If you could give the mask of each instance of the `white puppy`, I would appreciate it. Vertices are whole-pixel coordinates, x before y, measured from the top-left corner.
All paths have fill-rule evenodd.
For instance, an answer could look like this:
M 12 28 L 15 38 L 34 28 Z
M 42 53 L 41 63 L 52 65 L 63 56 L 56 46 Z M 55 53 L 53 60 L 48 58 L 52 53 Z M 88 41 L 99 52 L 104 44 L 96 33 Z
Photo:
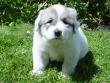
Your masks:
M 62 73 L 66 75 L 71 75 L 74 71 L 77 64 L 79 60 L 85 56 L 88 51 L 88 45 L 87 40 L 84 34 L 81 29 L 77 20 L 77 13 L 75 9 L 69 8 L 59 4 L 58 4 L 51 6 L 48 8 L 40 11 L 40 12 L 36 20 L 35 19 L 35 24 L 33 40 L 33 50 L 32 48 L 33 56 L 33 70 L 30 72 L 33 74 L 38 74 L 42 72 L 45 68 L 49 62 L 49 60 L 62 61 L 63 61 L 62 69 Z

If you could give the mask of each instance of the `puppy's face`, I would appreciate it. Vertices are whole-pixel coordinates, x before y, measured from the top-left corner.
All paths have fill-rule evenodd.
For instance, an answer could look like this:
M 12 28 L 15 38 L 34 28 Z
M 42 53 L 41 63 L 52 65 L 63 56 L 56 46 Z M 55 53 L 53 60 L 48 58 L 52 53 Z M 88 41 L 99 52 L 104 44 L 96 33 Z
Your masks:
M 67 40 L 73 36 L 73 35 L 77 29 L 78 28 L 77 24 L 76 15 L 77 17 L 76 11 L 75 9 L 67 8 L 61 5 L 55 5 L 53 6 L 52 6 L 44 10 L 41 10 L 38 16 L 38 17 L 35 22 L 35 28 L 37 28 L 37 30 L 41 36 L 45 38 L 46 39 L 51 41 L 52 40 Z

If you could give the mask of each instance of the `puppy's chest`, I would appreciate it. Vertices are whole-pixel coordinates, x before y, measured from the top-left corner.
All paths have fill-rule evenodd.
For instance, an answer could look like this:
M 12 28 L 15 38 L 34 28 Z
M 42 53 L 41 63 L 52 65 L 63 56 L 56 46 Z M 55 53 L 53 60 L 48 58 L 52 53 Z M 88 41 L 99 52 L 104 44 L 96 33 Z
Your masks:
M 66 53 L 66 50 L 62 47 L 54 47 L 56 48 L 51 47 L 48 49 L 49 55 L 49 57 L 51 61 L 63 61 L 65 53 Z

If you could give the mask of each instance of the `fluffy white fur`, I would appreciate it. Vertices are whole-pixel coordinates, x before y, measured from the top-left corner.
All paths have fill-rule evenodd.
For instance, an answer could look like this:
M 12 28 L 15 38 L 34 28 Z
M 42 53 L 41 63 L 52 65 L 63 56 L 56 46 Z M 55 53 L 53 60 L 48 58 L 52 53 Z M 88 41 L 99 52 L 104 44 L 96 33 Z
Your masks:
M 49 62 L 49 60 L 62 61 L 63 61 L 62 70 L 61 72 L 64 74 L 69 75 L 71 75 L 74 71 L 77 64 L 79 60 L 85 56 L 88 51 L 88 45 L 87 40 L 84 34 L 79 26 L 77 19 L 77 13 L 75 9 L 65 7 L 65 6 L 57 4 L 58 5 L 54 5 L 44 10 L 41 10 L 41 11 L 38 16 L 36 20 L 35 19 L 35 24 L 33 40 L 33 46 L 32 50 L 33 58 L 33 70 L 30 72 L 33 74 L 38 74 L 42 72 L 44 72 L 43 71 Z M 51 13 L 47 12 L 51 10 L 51 9 L 55 11 L 56 12 L 55 17 L 57 14 L 57 22 L 53 25 L 49 24 L 49 22 L 44 23 L 40 28 L 41 28 L 39 33 L 39 23 L 42 18 L 42 14 L 43 14 L 49 13 L 47 17 L 52 14 L 49 14 Z M 68 24 L 64 24 L 61 19 L 61 18 L 63 15 L 63 13 L 65 17 L 67 12 L 68 16 L 69 14 L 71 18 L 69 18 L 70 23 L 73 22 L 74 24 L 74 28 L 75 32 L 73 32 L 73 27 Z M 55 36 L 54 32 L 56 29 L 60 30 L 62 32 L 61 37 L 61 39 L 56 39 Z M 48 27 L 44 28 L 46 27 L 44 26 L 50 26 Z M 44 20 L 47 18 L 43 19 Z M 69 12 L 70 10 L 70 14 Z

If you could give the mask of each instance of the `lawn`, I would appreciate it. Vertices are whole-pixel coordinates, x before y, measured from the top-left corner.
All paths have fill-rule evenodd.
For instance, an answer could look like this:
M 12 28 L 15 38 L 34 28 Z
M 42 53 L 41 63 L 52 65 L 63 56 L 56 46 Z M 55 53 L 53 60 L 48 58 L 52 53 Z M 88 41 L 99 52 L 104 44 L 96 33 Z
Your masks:
M 84 82 L 89 83 L 87 82 L 94 83 L 110 83 L 110 31 L 106 30 L 89 30 L 91 29 L 84 30 L 84 31 L 87 36 L 89 44 L 89 51 L 87 55 L 84 59 L 80 61 L 76 69 L 76 72 L 72 76 L 65 78 L 60 76 L 58 73 L 61 69 L 61 63 L 51 62 L 47 68 L 46 69 L 43 75 L 39 76 L 33 76 L 29 75 L 29 72 L 32 68 L 32 55 L 31 51 L 32 47 L 32 38 L 33 26 L 30 24 L 22 23 L 20 24 L 7 26 L 1 25 L 0 28 L 0 83 L 69 83 L 80 82 L 80 83 Z

